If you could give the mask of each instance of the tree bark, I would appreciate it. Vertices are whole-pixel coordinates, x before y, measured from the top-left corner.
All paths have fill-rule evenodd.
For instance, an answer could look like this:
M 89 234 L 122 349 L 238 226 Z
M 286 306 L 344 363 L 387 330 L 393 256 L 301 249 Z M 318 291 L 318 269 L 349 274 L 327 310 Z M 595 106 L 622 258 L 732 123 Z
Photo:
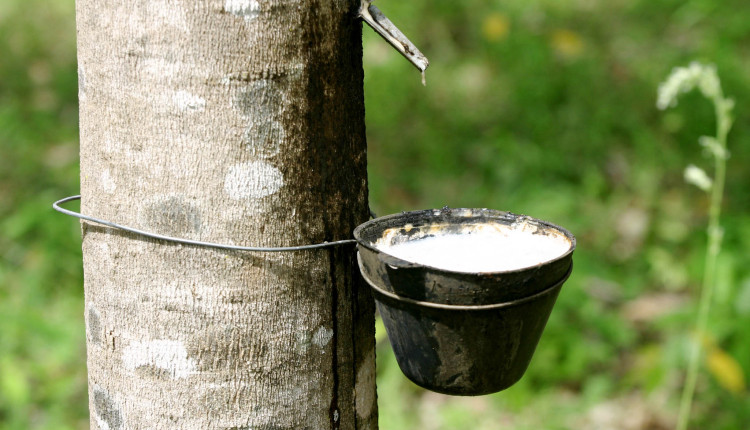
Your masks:
M 353 228 L 368 218 L 360 21 L 356 20 L 357 0 L 77 0 L 80 108 L 82 212 L 120 223 L 173 236 L 240 245 L 289 246 L 350 238 Z M 283 253 L 229 252 L 157 241 L 83 222 L 83 241 L 91 428 L 103 429 L 377 429 L 374 359 L 374 307 L 368 290 L 360 283 L 353 246 Z

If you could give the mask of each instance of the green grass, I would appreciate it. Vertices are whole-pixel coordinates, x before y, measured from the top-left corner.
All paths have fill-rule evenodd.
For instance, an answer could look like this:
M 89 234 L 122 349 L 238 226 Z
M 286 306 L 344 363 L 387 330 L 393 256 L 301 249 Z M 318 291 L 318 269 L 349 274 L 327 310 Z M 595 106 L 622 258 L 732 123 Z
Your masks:
M 609 426 L 604 420 L 627 411 L 632 422 L 641 414 L 643 428 L 671 428 L 675 421 L 702 274 L 708 201 L 704 193 L 683 184 L 682 169 L 690 162 L 709 168 L 710 158 L 696 160 L 695 137 L 713 132 L 713 111 L 692 94 L 682 98 L 679 106 L 663 115 L 655 106 L 657 85 L 673 68 L 695 59 L 716 64 L 726 93 L 737 101 L 722 221 L 726 231 L 709 327 L 710 341 L 740 365 L 745 379 L 750 375 L 750 253 L 750 169 L 750 27 L 750 5 L 744 0 L 646 0 L 598 2 L 580 0 L 412 1 L 379 0 L 377 4 L 431 60 L 425 88 L 416 70 L 367 27 L 365 31 L 365 79 L 371 208 L 378 214 L 445 206 L 487 207 L 527 214 L 565 226 L 578 237 L 574 272 L 564 288 L 526 376 L 516 386 L 495 395 L 471 399 L 437 396 L 415 387 L 400 374 L 386 341 L 378 344 L 378 380 L 382 429 L 506 429 L 629 428 L 624 418 Z M 0 328 L 0 429 L 82 429 L 88 427 L 79 223 L 50 211 L 51 200 L 78 192 L 75 32 L 73 0 L 0 2 Z M 750 419 L 748 392 L 733 393 L 703 363 L 699 374 L 691 428 L 742 429 Z

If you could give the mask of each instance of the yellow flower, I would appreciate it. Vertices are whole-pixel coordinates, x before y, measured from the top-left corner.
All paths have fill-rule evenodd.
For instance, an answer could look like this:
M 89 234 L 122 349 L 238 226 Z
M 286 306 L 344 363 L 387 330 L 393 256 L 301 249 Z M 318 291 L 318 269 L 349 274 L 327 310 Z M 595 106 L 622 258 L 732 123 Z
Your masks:
M 581 36 L 577 32 L 567 29 L 557 29 L 552 33 L 551 42 L 552 47 L 557 54 L 566 59 L 574 59 L 579 57 L 583 52 L 584 46 L 584 42 Z
M 501 13 L 496 12 L 488 15 L 485 18 L 482 25 L 482 33 L 486 40 L 493 42 L 501 41 L 506 38 L 510 30 L 510 22 L 507 16 Z
M 738 362 L 730 355 L 721 349 L 717 348 L 712 348 L 708 353 L 706 359 L 706 364 L 710 373 L 714 376 L 718 383 L 725 389 L 735 394 L 743 393 L 746 388 L 745 376 L 742 368 Z

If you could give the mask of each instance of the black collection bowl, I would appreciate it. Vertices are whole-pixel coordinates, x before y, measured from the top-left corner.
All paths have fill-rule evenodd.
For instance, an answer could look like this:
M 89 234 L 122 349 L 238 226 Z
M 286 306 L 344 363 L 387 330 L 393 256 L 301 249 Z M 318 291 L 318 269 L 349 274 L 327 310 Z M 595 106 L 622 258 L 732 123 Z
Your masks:
M 488 209 L 440 209 L 397 214 L 374 219 L 356 228 L 354 234 L 358 244 L 358 262 L 363 277 L 371 287 L 399 366 L 407 377 L 420 386 L 441 393 L 455 395 L 479 395 L 492 393 L 508 388 L 522 377 L 530 362 L 561 287 L 572 271 L 572 254 L 576 245 L 575 239 L 567 230 L 536 219 Z M 386 246 L 443 234 L 462 234 L 484 223 L 516 227 L 521 223 L 535 234 L 556 235 L 570 243 L 569 249 L 557 257 L 530 267 L 505 271 L 472 273 L 452 271 L 406 261 L 384 252 Z
M 565 229 L 541 220 L 506 212 L 488 209 L 449 209 L 445 208 L 401 213 L 373 219 L 357 227 L 354 232 L 362 262 L 361 268 L 364 275 L 385 291 L 407 298 L 445 304 L 468 305 L 494 304 L 525 297 L 543 290 L 560 280 L 570 269 L 576 242 L 572 234 Z M 387 246 L 433 236 L 456 234 L 482 226 L 516 227 L 520 225 L 538 235 L 554 235 L 557 239 L 567 241 L 570 245 L 566 252 L 550 260 L 531 266 L 512 270 L 470 273 L 447 270 L 407 261 L 387 253 Z

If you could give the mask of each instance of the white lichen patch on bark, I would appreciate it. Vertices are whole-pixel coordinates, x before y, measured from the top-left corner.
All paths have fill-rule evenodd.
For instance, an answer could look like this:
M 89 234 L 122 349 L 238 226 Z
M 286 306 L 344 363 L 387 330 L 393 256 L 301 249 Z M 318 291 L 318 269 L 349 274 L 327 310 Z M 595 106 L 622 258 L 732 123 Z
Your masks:
M 322 348 L 326 346 L 330 342 L 332 338 L 334 333 L 332 329 L 322 326 L 321 325 L 314 333 L 312 337 L 312 343 Z
M 173 61 L 168 60 L 161 58 L 149 58 L 147 57 L 142 60 L 139 70 L 144 76 L 146 78 L 156 80 L 170 80 L 179 76 L 181 72 L 185 69 L 186 65 Z M 154 98 L 154 94 L 143 94 L 150 98 Z
M 232 167 L 225 177 L 224 188 L 225 192 L 234 200 L 238 200 L 250 198 L 260 198 L 274 194 L 284 185 L 284 179 L 282 173 L 276 168 L 264 162 L 256 161 L 257 162 L 243 163 L 239 164 Z
M 125 147 L 124 143 L 120 140 L 115 138 L 110 130 L 104 131 L 104 137 L 100 143 L 99 148 L 104 152 L 110 154 L 123 151 Z
M 184 378 L 194 373 L 196 369 L 196 364 L 194 360 L 188 357 L 187 351 L 182 342 L 170 340 L 151 340 L 153 341 L 133 342 L 124 349 L 122 357 L 123 365 L 128 369 L 134 371 L 139 368 L 144 367 L 154 367 L 163 370 L 173 378 Z
M 92 253 L 95 253 L 100 263 L 99 269 L 104 273 L 107 273 L 111 271 L 113 267 L 113 260 L 112 255 L 109 244 L 105 242 L 98 242 L 92 246 Z
M 189 27 L 184 9 L 168 0 L 157 1 L 151 0 L 151 4 L 149 10 L 154 16 L 157 19 L 165 25 L 173 27 L 186 33 L 189 32 Z
M 116 185 L 109 169 L 105 169 L 102 173 L 100 178 L 100 182 L 102 190 L 107 193 L 114 193 L 116 190 Z
M 155 163 L 152 154 L 148 151 L 144 151 L 142 147 L 144 143 L 140 143 L 141 148 L 128 141 L 127 130 L 118 130 L 113 127 L 103 131 L 103 137 L 99 142 L 98 147 L 101 151 L 109 156 L 123 157 L 129 159 L 130 167 L 137 168 L 142 168 L 144 173 L 151 177 L 156 177 L 161 176 L 164 172 L 164 166 L 159 163 Z M 129 176 L 124 175 L 122 171 L 114 171 L 110 170 L 110 175 L 114 174 L 118 182 Z M 136 181 L 145 181 L 145 175 L 131 178 Z M 90 178 L 94 180 L 97 178 Z
M 179 90 L 181 91 L 177 91 L 173 97 L 173 101 L 177 107 L 180 111 L 191 112 L 200 112 L 205 110 L 206 103 L 205 99 L 199 96 L 195 95 L 183 90 Z
M 79 66 L 78 69 L 78 91 L 79 103 L 82 103 L 86 101 L 86 77 L 85 72 L 83 68 Z
M 258 1 L 254 0 L 226 0 L 224 8 L 226 12 L 245 18 L 245 20 L 249 21 L 257 18 L 260 13 L 260 5 Z

